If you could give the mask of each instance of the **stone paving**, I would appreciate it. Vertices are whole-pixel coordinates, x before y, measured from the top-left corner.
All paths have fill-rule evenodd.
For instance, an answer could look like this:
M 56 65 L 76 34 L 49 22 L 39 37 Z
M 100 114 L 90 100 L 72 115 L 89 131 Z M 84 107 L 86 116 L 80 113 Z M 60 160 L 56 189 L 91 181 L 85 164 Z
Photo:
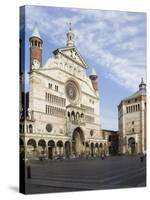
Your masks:
M 31 179 L 26 179 L 26 193 L 32 193 L 30 194 L 39 193 L 59 192 L 74 191 L 93 190 L 106 189 L 125 188 L 138 187 L 142 187 L 146 186 L 146 160 L 142 164 L 138 156 L 117 156 L 113 157 L 107 157 L 104 161 L 99 158 L 89 158 L 88 160 L 84 158 L 79 159 L 63 160 L 56 160 L 34 161 L 30 161 L 31 171 Z

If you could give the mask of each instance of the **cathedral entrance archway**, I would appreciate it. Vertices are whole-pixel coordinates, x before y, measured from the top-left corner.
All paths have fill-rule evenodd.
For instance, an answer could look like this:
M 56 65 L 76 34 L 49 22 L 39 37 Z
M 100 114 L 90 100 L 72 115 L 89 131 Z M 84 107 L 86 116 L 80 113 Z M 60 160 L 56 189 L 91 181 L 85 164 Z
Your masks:
M 81 156 L 84 150 L 83 147 L 84 149 L 84 140 L 85 142 L 84 134 L 81 128 L 79 127 L 75 129 L 72 136 L 72 150 L 73 154 L 77 157 Z
M 132 137 L 128 139 L 128 143 L 129 153 L 133 155 L 134 154 L 136 150 L 136 146 L 135 139 Z

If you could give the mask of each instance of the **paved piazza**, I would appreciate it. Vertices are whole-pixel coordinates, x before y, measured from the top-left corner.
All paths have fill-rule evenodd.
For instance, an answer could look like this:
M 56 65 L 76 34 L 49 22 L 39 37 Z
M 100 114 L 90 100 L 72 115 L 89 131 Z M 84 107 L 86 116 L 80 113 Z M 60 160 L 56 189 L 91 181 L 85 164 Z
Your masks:
M 34 161 L 30 161 L 31 171 L 31 179 L 26 179 L 26 193 L 30 194 L 39 193 L 59 192 L 74 191 L 91 190 L 108 189 L 121 188 L 142 187 L 146 186 L 146 162 L 141 163 L 138 156 L 117 156 L 113 157 L 109 157 L 102 161 L 100 158 L 93 158 L 85 159 L 85 158 L 66 160 L 56 160 Z

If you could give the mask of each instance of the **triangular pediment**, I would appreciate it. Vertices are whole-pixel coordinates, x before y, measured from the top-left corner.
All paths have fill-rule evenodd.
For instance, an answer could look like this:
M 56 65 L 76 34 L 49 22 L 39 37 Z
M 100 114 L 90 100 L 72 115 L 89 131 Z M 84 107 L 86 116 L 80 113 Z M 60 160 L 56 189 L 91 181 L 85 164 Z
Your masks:
M 54 51 L 53 53 L 56 55 L 59 53 L 60 53 L 67 58 L 76 63 L 80 65 L 85 68 L 86 68 L 86 64 L 80 53 L 76 47 L 63 47 L 65 48 L 60 48 Z

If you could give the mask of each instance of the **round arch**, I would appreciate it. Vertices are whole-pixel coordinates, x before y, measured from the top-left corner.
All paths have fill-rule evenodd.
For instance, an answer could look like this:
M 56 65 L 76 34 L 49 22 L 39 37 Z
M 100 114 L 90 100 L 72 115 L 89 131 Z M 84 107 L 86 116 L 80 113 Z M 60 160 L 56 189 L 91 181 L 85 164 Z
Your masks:
M 53 159 L 55 152 L 55 142 L 53 140 L 49 140 L 51 141 L 48 141 L 48 157 L 49 159 Z
M 32 147 L 36 148 L 36 141 L 33 139 L 29 139 L 27 143 L 27 145 L 34 146 Z
M 131 137 L 128 139 L 128 146 L 129 152 L 130 154 L 134 154 L 136 151 L 136 145 L 135 138 Z
M 63 143 L 60 139 L 57 143 L 58 148 L 59 147 L 63 147 Z
M 103 148 L 103 144 L 101 142 L 99 146 L 101 148 Z
M 73 154 L 78 157 L 82 155 L 84 150 L 83 151 L 85 138 L 83 130 L 79 127 L 78 127 L 73 131 L 72 138 L 72 146 Z
M 33 125 L 31 124 L 29 124 L 28 129 L 29 129 L 29 133 L 33 133 Z
M 75 119 L 75 112 L 73 110 L 71 113 L 71 120 L 74 121 Z
M 57 143 L 58 155 L 59 157 L 63 156 L 63 143 L 60 139 Z
M 38 143 L 38 146 L 42 146 L 40 147 L 45 148 L 46 147 L 46 143 L 45 140 L 41 139 L 40 139 Z
M 89 147 L 89 143 L 87 142 L 85 143 L 86 147 Z
M 51 147 L 55 147 L 55 142 L 53 140 L 49 140 L 51 141 L 48 141 L 48 146 Z

